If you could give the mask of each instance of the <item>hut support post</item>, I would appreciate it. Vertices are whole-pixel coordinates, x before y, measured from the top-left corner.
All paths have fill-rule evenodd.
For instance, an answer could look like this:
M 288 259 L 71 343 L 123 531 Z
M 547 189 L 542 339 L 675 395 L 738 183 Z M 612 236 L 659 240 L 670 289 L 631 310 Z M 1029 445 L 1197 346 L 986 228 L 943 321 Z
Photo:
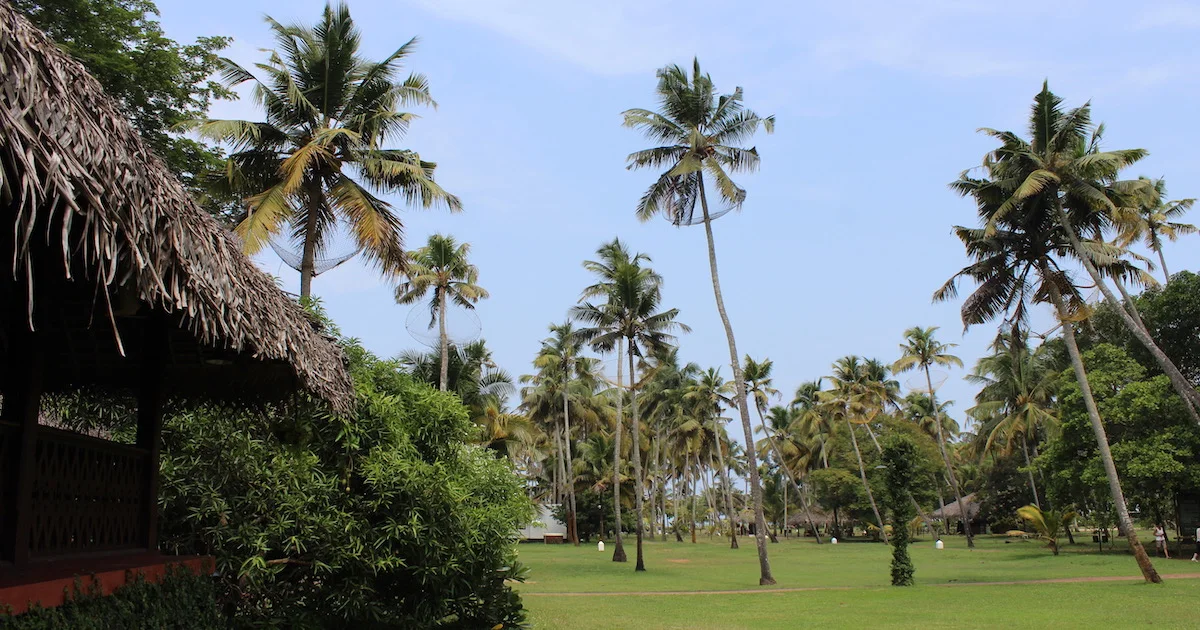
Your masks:
M 2 508 L 13 510 L 9 518 L 5 519 L 5 530 L 0 535 L 2 557 L 9 559 L 16 565 L 23 565 L 29 560 L 32 523 L 32 497 L 34 481 L 38 421 L 42 388 L 43 356 L 34 332 L 14 328 L 19 331 L 10 338 L 2 415 L 2 421 L 18 427 L 15 447 L 11 451 L 15 456 L 11 462 L 6 462 L 5 483 L 9 485 L 13 503 Z
M 160 316 L 150 316 L 146 325 L 141 377 L 138 392 L 138 408 L 136 446 L 146 453 L 144 476 L 146 481 L 143 499 L 146 548 L 151 552 L 158 551 L 158 502 L 163 396 L 163 373 L 165 366 L 166 345 L 169 340 L 165 323 Z

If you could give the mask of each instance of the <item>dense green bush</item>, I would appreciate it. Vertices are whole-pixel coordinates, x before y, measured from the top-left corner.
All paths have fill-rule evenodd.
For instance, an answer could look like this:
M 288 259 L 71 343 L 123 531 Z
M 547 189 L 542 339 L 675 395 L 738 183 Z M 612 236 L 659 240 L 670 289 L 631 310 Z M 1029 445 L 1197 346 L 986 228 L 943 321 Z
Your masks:
M 457 398 L 410 379 L 395 362 L 380 360 L 352 341 L 346 345 L 358 398 L 355 418 L 340 418 L 304 402 L 273 410 L 240 411 L 193 407 L 174 414 L 165 422 L 161 494 L 163 547 L 182 553 L 206 553 L 216 555 L 223 598 L 238 626 L 458 628 L 518 627 L 524 616 L 519 599 L 504 582 L 520 576 L 512 541 L 517 529 L 531 517 L 531 505 L 508 463 L 467 442 L 471 427 L 467 412 Z
M 914 570 L 908 550 L 910 535 L 908 524 L 915 516 L 911 496 L 911 488 L 915 485 L 914 464 L 918 458 L 918 450 L 916 444 L 908 437 L 902 434 L 896 434 L 888 438 L 883 445 L 881 458 L 886 466 L 886 478 L 887 492 L 885 496 L 887 506 L 891 512 L 894 525 L 891 540 L 893 555 L 891 566 L 891 583 L 895 586 L 912 586 Z
M 96 591 L 87 592 L 57 608 L 37 608 L 16 617 L 0 617 L 0 628 L 7 630 L 152 630 L 220 630 L 229 626 L 219 613 L 213 579 L 207 576 L 198 576 L 185 569 L 171 570 L 159 583 L 150 583 L 140 579 L 129 583 L 108 597 L 102 597 Z

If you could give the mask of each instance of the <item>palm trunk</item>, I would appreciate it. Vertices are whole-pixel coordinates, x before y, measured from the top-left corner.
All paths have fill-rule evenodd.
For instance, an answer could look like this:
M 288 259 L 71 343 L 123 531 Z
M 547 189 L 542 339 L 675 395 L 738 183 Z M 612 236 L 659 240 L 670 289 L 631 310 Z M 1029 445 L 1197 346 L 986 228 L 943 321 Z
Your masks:
M 1034 479 L 1033 470 L 1029 456 L 1026 436 L 1022 433 L 1021 439 L 1024 458 L 1026 464 L 1030 487 L 1033 497 L 1035 506 L 1041 511 L 1041 506 Z
M 674 512 L 673 527 L 675 534 L 676 542 L 684 542 L 680 530 L 680 525 L 679 510 L 684 498 L 683 489 L 686 489 L 686 465 L 685 469 L 681 471 L 680 478 L 675 480 L 675 488 L 676 499 L 674 507 Z
M 747 458 L 756 525 L 756 544 L 760 567 L 760 585 L 772 585 L 777 583 L 772 574 L 768 555 L 761 483 L 759 477 L 757 459 L 752 446 L 754 442 L 747 400 L 747 392 L 732 326 L 726 311 L 720 285 L 714 240 L 702 173 L 698 183 L 707 242 L 711 276 L 717 308 L 726 333 L 735 382 L 737 405 L 744 432 Z
M 884 523 L 882 519 L 872 492 L 865 471 L 865 467 L 853 428 L 853 425 L 847 418 L 846 423 L 849 430 L 860 471 L 860 475 L 872 509 L 880 529 L 881 534 L 885 543 L 889 541 L 886 533 Z
M 1129 514 L 1103 423 L 1095 403 L 1075 337 L 1074 328 L 1068 320 L 1069 315 L 1066 304 L 1057 286 L 1052 282 L 1047 264 L 1043 261 L 1041 265 L 1044 283 L 1048 286 L 1059 320 L 1062 324 L 1063 334 L 1076 378 L 1081 391 L 1108 481 L 1111 495 L 1117 512 L 1118 523 L 1128 542 L 1145 580 L 1151 583 L 1161 583 L 1162 579 L 1157 572 L 1138 538 Z
M 449 341 L 446 327 L 447 297 L 445 288 L 438 288 L 439 310 L 439 328 L 441 361 L 440 370 L 439 386 L 441 391 L 445 392 L 448 388 Z
M 690 524 L 691 542 L 695 545 L 697 541 L 696 536 L 696 480 L 695 467 L 693 467 L 689 458 L 688 465 L 688 469 L 690 480 L 690 498 L 691 502 L 690 517 Z
M 564 429 L 565 435 L 566 482 L 568 497 L 568 528 L 571 542 L 576 546 L 580 545 L 577 527 L 576 504 L 573 460 L 571 452 L 571 432 L 569 420 L 569 399 L 566 384 L 564 382 L 563 397 Z M 567 380 L 569 381 L 569 372 Z
M 612 562 L 627 562 L 627 557 L 623 547 L 621 532 L 622 526 L 620 497 L 621 489 L 620 475 L 621 453 L 621 436 L 623 420 L 623 401 L 624 395 L 622 383 L 623 341 L 619 339 L 617 346 L 617 414 L 614 435 L 614 464 L 613 479 L 615 530 L 615 542 Z
M 948 519 L 946 515 L 944 497 L 942 489 L 943 487 L 942 481 L 935 476 L 935 485 L 937 489 L 942 523 L 942 533 L 949 535 L 948 523 Z
M 321 200 L 321 188 L 319 183 L 310 183 L 307 202 L 307 215 L 306 219 L 300 271 L 301 277 L 301 299 L 311 298 L 311 287 L 313 278 L 315 274 L 315 256 L 317 245 L 317 230 Z
M 636 560 L 635 571 L 645 571 L 643 551 L 644 522 L 643 503 L 644 486 L 642 482 L 640 448 L 640 440 L 641 436 L 635 384 L 637 380 L 635 368 L 634 340 L 630 339 L 627 347 L 629 364 L 631 403 L 631 452 L 634 476 L 635 502 L 635 510 Z
M 1171 276 L 1168 270 L 1164 255 L 1162 250 L 1161 245 L 1155 248 L 1157 254 L 1160 260 L 1161 267 L 1164 275 L 1164 286 L 1170 282 Z
M 710 485 L 709 479 L 710 475 L 706 474 L 701 477 L 704 487 L 706 502 L 709 510 L 713 515 L 716 530 L 721 529 L 721 518 L 720 511 L 716 504 L 714 497 L 714 493 Z M 709 471 L 711 472 L 714 468 L 712 461 L 712 454 L 711 449 L 707 452 L 709 463 Z M 713 536 L 710 529 L 710 541 Z
M 732 492 L 732 487 L 729 481 L 723 453 L 723 446 L 718 439 L 717 449 L 721 475 L 721 480 L 723 487 L 723 491 L 730 528 L 730 549 L 739 549 L 736 532 L 737 516 L 734 510 L 731 492 Z
M 817 544 L 822 544 L 822 540 L 820 534 L 812 517 L 806 492 L 800 486 L 794 474 L 787 466 L 772 433 L 767 430 L 761 409 L 758 409 L 758 414 L 762 430 L 766 436 L 778 461 L 780 466 L 784 471 L 786 476 L 794 487 L 799 497 L 806 516 L 813 528 Z
M 1169 379 L 1173 386 L 1184 400 L 1186 409 L 1195 424 L 1200 428 L 1200 414 L 1197 410 L 1200 405 L 1200 394 L 1154 341 L 1143 324 L 1130 313 L 1122 302 L 1118 300 L 1083 249 L 1081 242 L 1060 202 L 1055 202 L 1055 210 L 1077 256 L 1106 300 L 1122 319 L 1126 326 L 1150 353 Z
M 959 484 L 946 448 L 946 442 L 933 388 L 929 366 L 925 364 L 924 369 L 927 381 L 931 406 L 934 411 L 934 421 L 937 432 L 939 449 L 945 465 L 951 488 L 954 493 L 967 540 L 968 548 L 974 548 L 974 539 L 971 527 L 970 516 L 963 501 Z

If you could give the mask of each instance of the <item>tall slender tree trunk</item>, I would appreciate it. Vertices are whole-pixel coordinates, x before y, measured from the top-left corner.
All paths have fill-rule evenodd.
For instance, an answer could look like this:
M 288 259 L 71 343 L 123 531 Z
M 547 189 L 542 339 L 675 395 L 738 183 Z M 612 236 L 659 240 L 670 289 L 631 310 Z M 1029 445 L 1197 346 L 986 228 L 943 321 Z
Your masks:
M 703 215 L 703 221 L 706 234 L 711 277 L 718 311 L 724 327 L 728 343 L 736 390 L 736 400 L 741 422 L 743 426 L 752 497 L 754 508 L 756 527 L 755 537 L 760 567 L 760 585 L 772 585 L 777 583 L 773 577 L 768 556 L 766 533 L 766 523 L 763 508 L 763 496 L 756 455 L 752 446 L 754 442 L 747 400 L 747 391 L 732 326 L 726 311 L 720 286 L 714 240 L 702 173 L 700 174 L 698 184 Z
M 725 446 L 721 444 L 721 440 L 719 437 L 716 441 L 716 459 L 721 467 L 721 490 L 725 495 L 725 506 L 726 514 L 730 519 L 730 547 L 732 551 L 738 549 L 738 513 L 733 511 L 733 487 L 730 483 L 730 475 L 728 475 L 728 468 L 725 467 Z M 725 431 L 723 427 L 721 431 Z
M 308 187 L 307 212 L 300 270 L 301 278 L 301 298 L 310 298 L 312 281 L 315 274 L 315 255 L 317 247 L 317 228 L 321 204 L 322 192 L 319 182 L 309 182 Z
M 1026 466 L 1031 491 L 1033 495 L 1034 503 L 1037 508 L 1041 511 L 1041 505 L 1034 479 L 1033 471 L 1029 455 L 1026 436 L 1022 433 L 1021 442 L 1022 440 L 1022 449 Z
M 952 463 L 948 453 L 940 415 L 936 402 L 934 389 L 932 385 L 930 369 L 928 364 L 923 366 L 925 372 L 931 405 L 934 415 L 934 422 L 937 430 L 938 446 L 945 465 L 951 488 L 954 493 L 964 529 L 964 533 L 967 539 L 968 548 L 974 548 L 974 538 L 971 526 L 970 515 L 967 511 Z
M 935 475 L 935 485 L 937 489 L 942 523 L 942 533 L 949 535 L 948 523 L 948 519 L 946 515 L 945 507 L 944 495 L 942 490 L 943 486 L 942 480 Z
M 761 409 L 758 409 L 758 413 L 760 425 L 770 444 L 774 454 L 778 461 L 780 466 L 784 470 L 785 475 L 794 487 L 799 497 L 807 519 L 813 528 L 817 544 L 822 544 L 822 539 L 819 531 L 812 516 L 806 491 L 801 488 L 796 477 L 790 469 L 785 463 L 780 449 L 772 433 L 768 431 Z
M 1130 517 L 1103 423 L 1095 403 L 1075 336 L 1074 329 L 1069 320 L 1069 314 L 1066 303 L 1057 286 L 1051 281 L 1047 262 L 1041 261 L 1043 282 L 1047 285 L 1059 319 L 1062 324 L 1063 334 L 1097 444 L 1109 485 L 1110 491 L 1117 513 L 1118 523 L 1127 540 L 1145 580 L 1151 583 L 1161 583 L 1162 579 L 1156 570 L 1138 538 Z
M 689 459 L 690 493 L 691 508 L 690 511 L 690 526 L 691 540 L 692 544 L 697 544 L 696 533 L 696 497 L 697 493 L 696 484 L 696 473 L 695 468 Z M 697 453 L 697 460 L 699 456 Z
M 659 505 L 661 512 L 661 542 L 667 542 L 667 508 L 666 504 L 667 494 L 667 478 L 663 473 L 663 466 L 666 462 L 661 452 L 664 444 L 660 429 L 656 433 L 655 466 L 659 481 L 657 485 L 659 496 Z
M 622 526 L 620 493 L 621 495 L 620 469 L 621 459 L 621 438 L 623 419 L 623 403 L 624 393 L 622 380 L 623 368 L 623 341 L 618 338 L 617 349 L 617 413 L 614 434 L 614 464 L 613 479 L 615 530 L 615 542 L 612 562 L 626 562 L 627 558 L 623 545 L 621 532 Z
M 685 478 L 686 472 L 686 468 L 681 473 L 680 478 L 675 480 L 674 487 L 676 498 L 674 506 L 674 512 L 673 527 L 675 534 L 676 542 L 684 542 L 680 530 L 681 523 L 679 515 L 680 507 L 684 499 L 683 489 L 686 488 Z
M 1195 424 L 1200 428 L 1200 394 L 1154 341 L 1144 325 L 1130 313 L 1127 306 L 1117 299 L 1083 248 L 1082 243 L 1060 202 L 1056 200 L 1055 208 L 1059 222 L 1063 227 L 1077 256 L 1106 300 L 1114 309 L 1134 336 L 1151 354 L 1160 367 L 1168 377 L 1173 386 L 1184 400 L 1186 409 Z
M 1168 270 L 1164 255 L 1161 246 L 1155 248 L 1157 254 L 1160 260 L 1160 264 L 1164 275 L 1164 286 L 1170 282 L 1171 276 Z
M 441 391 L 445 392 L 448 388 L 449 343 L 446 325 L 447 301 L 446 288 L 440 286 L 437 293 L 439 302 L 439 326 L 440 348 L 440 371 L 439 386 Z
M 882 518 L 870 487 L 865 471 L 865 467 L 857 441 L 854 429 L 852 424 L 847 418 L 846 423 L 852 440 L 852 444 L 856 455 L 861 478 L 873 512 L 880 529 L 881 534 L 885 543 L 889 541 Z
M 567 388 L 569 381 L 569 367 L 563 391 L 564 437 L 566 468 L 566 484 L 568 496 L 568 527 L 571 542 L 576 546 L 580 544 L 577 527 L 576 503 L 573 460 L 571 452 L 571 432 L 569 420 L 569 398 Z
M 631 453 L 634 476 L 635 502 L 635 510 L 636 560 L 635 571 L 645 571 L 643 551 L 644 523 L 643 500 L 644 488 L 642 480 L 640 449 L 640 440 L 641 436 L 637 400 L 634 344 L 631 338 L 627 345 L 629 368 L 631 403 Z

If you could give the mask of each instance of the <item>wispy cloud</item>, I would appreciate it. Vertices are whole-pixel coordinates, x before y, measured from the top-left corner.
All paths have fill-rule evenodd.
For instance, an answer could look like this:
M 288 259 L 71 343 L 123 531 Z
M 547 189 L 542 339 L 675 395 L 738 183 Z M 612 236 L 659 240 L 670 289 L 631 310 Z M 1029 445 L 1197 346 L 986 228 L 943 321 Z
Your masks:
M 1134 23 L 1135 30 L 1180 29 L 1195 29 L 1200 28 L 1200 5 L 1193 3 L 1186 3 L 1173 2 L 1155 6 L 1143 11 Z

